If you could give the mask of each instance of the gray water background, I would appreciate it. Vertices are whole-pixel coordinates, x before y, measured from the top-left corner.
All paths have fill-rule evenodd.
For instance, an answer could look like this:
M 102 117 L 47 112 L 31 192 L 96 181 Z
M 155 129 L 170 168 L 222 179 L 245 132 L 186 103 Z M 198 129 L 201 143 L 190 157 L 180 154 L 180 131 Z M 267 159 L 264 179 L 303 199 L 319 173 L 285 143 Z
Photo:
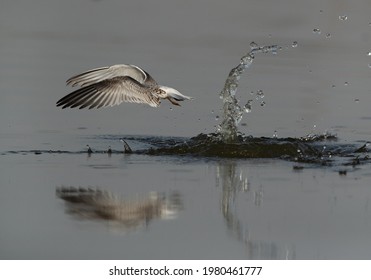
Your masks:
M 278 44 L 284 48 L 277 54 L 257 55 L 253 65 L 244 74 L 237 94 L 243 104 L 252 98 L 251 91 L 263 90 L 265 106 L 260 106 L 260 100 L 254 100 L 252 112 L 244 116 L 240 130 L 246 134 L 271 137 L 276 130 L 279 137 L 296 137 L 329 131 L 338 135 L 339 141 L 362 144 L 370 140 L 370 74 L 371 4 L 365 1 L 141 1 L 1 1 L 0 10 L 0 259 L 183 259 L 215 258 L 220 259 L 261 258 L 268 259 L 370 258 L 370 167 L 349 168 L 346 176 L 339 176 L 337 168 L 306 168 L 299 173 L 292 170 L 293 163 L 279 160 L 228 160 L 208 159 L 194 160 L 181 158 L 95 154 L 89 157 L 85 154 L 44 154 L 22 153 L 33 149 L 80 151 L 88 144 L 97 149 L 123 149 L 120 142 L 101 135 L 146 135 L 191 137 L 203 132 L 213 132 L 220 121 L 222 104 L 219 95 L 229 71 L 249 49 L 250 42 L 254 41 L 262 45 Z M 134 64 L 144 68 L 161 84 L 171 86 L 196 99 L 176 108 L 165 102 L 157 109 L 143 105 L 127 104 L 103 110 L 65 110 L 55 107 L 55 102 L 71 90 L 65 86 L 65 80 L 71 76 L 89 69 L 119 63 Z M 148 225 L 135 230 L 115 229 L 105 222 L 75 219 L 66 213 L 66 204 L 55 196 L 55 188 L 63 185 L 99 188 L 130 197 L 156 192 L 180 191 L 184 207 L 173 220 L 154 220 Z M 133 141 L 134 147 L 144 145 Z

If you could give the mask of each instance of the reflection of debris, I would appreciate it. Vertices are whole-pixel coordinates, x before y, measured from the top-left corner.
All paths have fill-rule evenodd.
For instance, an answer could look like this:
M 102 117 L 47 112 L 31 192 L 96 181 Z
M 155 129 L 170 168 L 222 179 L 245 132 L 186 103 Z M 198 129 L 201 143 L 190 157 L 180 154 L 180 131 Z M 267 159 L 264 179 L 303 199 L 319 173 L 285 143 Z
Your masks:
M 133 199 L 124 199 L 107 191 L 103 191 L 99 189 L 68 187 L 60 187 L 56 189 L 56 195 L 67 203 L 66 205 L 67 213 L 79 218 L 86 219 L 116 222 L 119 225 L 127 229 L 136 228 L 142 225 L 148 225 L 150 221 L 156 218 L 165 219 L 175 218 L 176 214 L 181 209 L 182 203 L 181 197 L 179 193 L 171 193 L 168 197 L 154 192 L 144 196 Z
M 353 166 L 358 165 L 361 163 L 359 156 L 357 156 L 357 157 L 353 159 L 352 164 Z
M 262 185 L 260 185 L 259 190 L 254 191 L 254 203 L 256 206 L 260 206 L 262 204 L 263 198 L 263 194 L 264 196 Z
M 304 169 L 304 166 L 300 165 L 294 165 L 293 168 L 294 171 L 300 171 Z

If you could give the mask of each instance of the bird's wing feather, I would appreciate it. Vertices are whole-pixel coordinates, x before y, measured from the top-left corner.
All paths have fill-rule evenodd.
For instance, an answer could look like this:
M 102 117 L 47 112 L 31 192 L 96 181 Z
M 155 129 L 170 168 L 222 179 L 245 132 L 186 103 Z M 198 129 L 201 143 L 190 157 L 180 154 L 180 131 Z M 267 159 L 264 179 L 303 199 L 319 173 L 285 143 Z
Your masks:
M 87 85 L 69 94 L 58 101 L 56 106 L 63 106 L 62 108 L 72 107 L 73 108 L 78 107 L 81 109 L 86 107 L 93 108 L 97 108 L 117 105 L 123 102 L 144 103 L 154 107 L 158 107 L 160 103 L 160 99 L 156 93 L 160 89 L 154 89 L 141 84 L 133 78 L 126 76 L 120 76 Z
M 134 65 L 130 65 L 120 64 L 107 67 L 103 67 L 90 70 L 86 72 L 74 76 L 67 80 L 67 85 L 85 87 L 102 81 L 107 79 L 111 79 L 117 77 L 122 77 L 126 76 L 130 77 L 135 80 L 141 84 L 150 85 L 157 85 L 156 81 L 145 71 Z

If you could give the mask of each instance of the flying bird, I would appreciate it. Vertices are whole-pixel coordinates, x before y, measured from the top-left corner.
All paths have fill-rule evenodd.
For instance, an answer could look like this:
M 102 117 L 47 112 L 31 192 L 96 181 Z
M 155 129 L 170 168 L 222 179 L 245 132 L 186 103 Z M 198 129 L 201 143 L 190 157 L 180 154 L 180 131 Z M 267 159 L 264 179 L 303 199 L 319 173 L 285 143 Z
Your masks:
M 147 104 L 152 107 L 157 107 L 161 104 L 161 99 L 166 99 L 175 105 L 180 106 L 179 101 L 190 100 L 193 98 L 184 95 L 175 89 L 170 87 L 158 85 L 156 81 L 144 70 L 137 66 L 121 64 L 107 67 L 103 67 L 90 70 L 81 74 L 74 76 L 67 80 L 67 85 L 76 86 L 81 87 L 57 101 L 56 106 L 62 106 L 63 109 L 68 107 L 73 108 L 78 107 L 81 109 L 88 107 L 88 109 L 105 107 L 118 105 L 123 102 L 140 103 Z

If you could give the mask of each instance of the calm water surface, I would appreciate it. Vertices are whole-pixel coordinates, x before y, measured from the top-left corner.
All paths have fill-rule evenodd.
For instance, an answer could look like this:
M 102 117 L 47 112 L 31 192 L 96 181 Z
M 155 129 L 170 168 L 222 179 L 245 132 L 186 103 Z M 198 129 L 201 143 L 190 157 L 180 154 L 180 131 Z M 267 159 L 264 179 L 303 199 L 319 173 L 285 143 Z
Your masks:
M 0 173 L 0 259 L 343 259 L 370 259 L 371 215 L 369 205 L 371 193 L 371 173 L 369 164 L 351 167 L 305 165 L 303 170 L 293 170 L 294 162 L 272 159 L 243 160 L 95 153 L 89 156 L 85 151 L 87 143 L 95 150 L 122 150 L 122 144 L 117 139 L 124 135 L 146 135 L 191 137 L 203 132 L 213 132 L 221 117 L 219 93 L 230 70 L 248 50 L 251 40 L 261 44 L 278 44 L 284 48 L 276 54 L 260 54 L 242 78 L 238 93 L 241 105 L 253 98 L 252 112 L 244 116 L 240 129 L 242 133 L 270 137 L 276 132 L 279 137 L 296 137 L 328 131 L 336 134 L 341 142 L 361 145 L 371 140 L 370 119 L 370 77 L 371 3 L 360 1 L 277 1 L 189 1 L 182 3 L 164 0 L 142 5 L 137 1 L 3 1 L 0 10 Z M 55 107 L 55 102 L 70 91 L 63 82 L 70 76 L 92 68 L 120 63 L 135 64 L 150 72 L 158 82 L 174 87 L 196 99 L 176 109 L 165 102 L 157 110 L 144 105 L 127 104 L 104 110 L 65 110 Z M 137 139 L 129 142 L 133 149 L 148 148 L 147 144 Z M 34 154 L 34 150 L 61 150 L 69 153 L 48 153 Z M 258 100 L 250 92 L 264 91 L 264 98 Z M 78 190 L 91 190 L 82 196 Z M 347 171 L 346 175 L 339 175 L 339 169 Z M 64 187 L 72 191 L 60 194 Z M 117 135 L 112 138 L 103 135 Z

